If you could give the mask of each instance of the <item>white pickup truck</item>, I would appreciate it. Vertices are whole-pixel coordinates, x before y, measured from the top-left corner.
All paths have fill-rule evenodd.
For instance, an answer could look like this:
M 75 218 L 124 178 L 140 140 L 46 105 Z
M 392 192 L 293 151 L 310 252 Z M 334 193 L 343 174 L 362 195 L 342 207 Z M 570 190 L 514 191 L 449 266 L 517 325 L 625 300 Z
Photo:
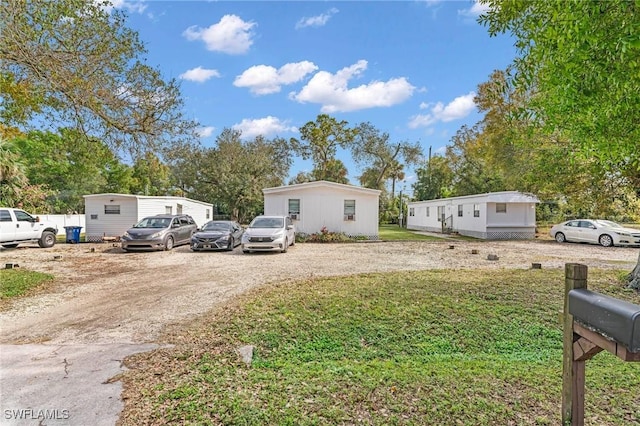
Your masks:
M 20 209 L 0 207 L 0 246 L 7 248 L 13 248 L 17 246 L 21 243 L 37 242 L 40 247 L 46 248 L 54 246 L 58 230 L 56 224 L 48 222 L 40 222 L 39 219 Z

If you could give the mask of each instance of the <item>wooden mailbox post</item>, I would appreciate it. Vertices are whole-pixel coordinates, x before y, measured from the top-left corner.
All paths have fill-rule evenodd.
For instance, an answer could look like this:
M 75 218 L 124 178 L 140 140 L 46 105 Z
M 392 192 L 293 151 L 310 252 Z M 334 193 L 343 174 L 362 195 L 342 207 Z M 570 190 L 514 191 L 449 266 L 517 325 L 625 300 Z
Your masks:
M 587 290 L 587 266 L 580 264 L 565 264 L 564 332 L 563 379 L 562 404 L 562 425 L 580 426 L 584 425 L 585 362 L 604 349 L 625 361 L 640 361 L 640 306 Z

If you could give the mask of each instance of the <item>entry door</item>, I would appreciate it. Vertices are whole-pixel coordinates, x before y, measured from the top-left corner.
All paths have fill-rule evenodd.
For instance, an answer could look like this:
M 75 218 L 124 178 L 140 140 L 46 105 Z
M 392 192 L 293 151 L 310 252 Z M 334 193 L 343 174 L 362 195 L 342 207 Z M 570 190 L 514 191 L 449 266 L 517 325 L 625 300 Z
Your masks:
M 40 224 L 36 222 L 34 218 L 28 214 L 22 211 L 16 210 L 14 213 L 16 217 L 17 221 L 16 230 L 16 239 L 27 239 L 36 238 L 39 232 Z

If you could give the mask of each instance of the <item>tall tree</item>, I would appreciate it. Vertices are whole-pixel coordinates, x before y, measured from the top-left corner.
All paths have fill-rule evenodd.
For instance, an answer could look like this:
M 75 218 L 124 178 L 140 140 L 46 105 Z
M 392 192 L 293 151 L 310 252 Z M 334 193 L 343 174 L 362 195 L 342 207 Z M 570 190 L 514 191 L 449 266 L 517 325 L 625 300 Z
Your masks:
M 240 131 L 225 128 L 216 140 L 216 146 L 212 148 L 200 148 L 192 147 L 189 155 L 178 160 L 173 168 L 179 168 L 184 164 L 191 175 L 182 175 L 182 184 L 191 197 L 211 202 L 240 222 L 247 222 L 255 215 L 263 211 L 263 196 L 262 189 L 282 185 L 288 175 L 292 159 L 288 144 L 285 140 L 278 138 L 271 140 L 260 137 L 247 141 L 242 140 Z
M 135 161 L 132 170 L 132 183 L 130 191 L 134 193 L 146 195 L 170 195 L 171 188 L 170 175 L 170 169 L 168 165 L 164 164 L 156 154 L 148 151 Z
M 418 200 L 429 200 L 450 197 L 453 178 L 453 173 L 445 157 L 437 155 L 430 158 L 423 166 L 416 169 L 417 177 L 416 182 L 412 185 L 414 198 Z
M 515 36 L 518 55 L 514 63 L 517 84 L 534 92 L 530 105 L 530 115 L 540 121 L 550 133 L 561 133 L 571 146 L 570 152 L 597 163 L 605 172 L 616 173 L 633 186 L 640 184 L 640 125 L 640 4 L 625 0 L 611 0 L 604 2 L 575 0 L 565 1 L 526 1 L 483 0 L 489 10 L 479 17 L 479 21 L 487 26 L 490 35 L 508 32 Z M 640 290 L 640 254 L 638 264 L 629 278 L 632 286 Z
M 325 114 L 317 115 L 316 121 L 306 123 L 300 130 L 300 139 L 291 138 L 290 142 L 292 149 L 304 159 L 312 159 L 314 164 L 314 175 L 323 179 L 331 179 L 335 174 L 329 169 L 337 167 L 336 156 L 338 147 L 345 149 L 350 147 L 356 134 L 356 130 L 349 128 L 347 121 L 337 121 L 335 118 Z
M 36 116 L 42 117 L 37 122 L 39 126 L 49 122 L 53 128 L 72 127 L 86 135 L 98 137 L 115 151 L 124 150 L 135 153 L 154 149 L 173 140 L 189 140 L 194 138 L 195 123 L 185 119 L 182 114 L 183 103 L 176 81 L 163 81 L 159 71 L 144 63 L 145 49 L 136 32 L 126 27 L 124 11 L 108 8 L 110 1 L 61 0 L 53 1 L 19 0 L 3 0 L 0 4 L 2 20 L 0 35 L 0 91 L 3 101 L 0 105 L 0 120 L 6 124 L 26 128 Z
M 14 143 L 0 136 L 0 197 L 1 203 L 5 206 L 15 206 L 21 199 L 21 192 L 23 188 L 29 184 L 24 165 L 20 160 L 20 156 Z
M 377 175 L 372 187 L 378 189 L 388 179 L 392 179 L 394 187 L 397 179 L 403 179 L 404 171 L 404 166 L 417 165 L 423 154 L 419 143 L 401 142 L 392 142 L 388 133 L 381 131 L 368 122 L 356 126 L 357 133 L 352 148 L 353 160 L 361 166 L 371 170 L 375 170 Z M 393 188 L 392 195 L 396 192 Z

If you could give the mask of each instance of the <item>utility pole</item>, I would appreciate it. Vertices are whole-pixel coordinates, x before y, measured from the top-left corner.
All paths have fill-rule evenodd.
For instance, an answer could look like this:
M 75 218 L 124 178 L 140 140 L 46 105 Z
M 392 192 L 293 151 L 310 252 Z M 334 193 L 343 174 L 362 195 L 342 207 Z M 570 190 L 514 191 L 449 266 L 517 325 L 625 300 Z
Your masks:
M 401 189 L 399 194 L 400 202 L 400 208 L 399 221 L 399 225 L 402 229 L 403 225 L 403 210 L 402 193 L 402 189 Z

